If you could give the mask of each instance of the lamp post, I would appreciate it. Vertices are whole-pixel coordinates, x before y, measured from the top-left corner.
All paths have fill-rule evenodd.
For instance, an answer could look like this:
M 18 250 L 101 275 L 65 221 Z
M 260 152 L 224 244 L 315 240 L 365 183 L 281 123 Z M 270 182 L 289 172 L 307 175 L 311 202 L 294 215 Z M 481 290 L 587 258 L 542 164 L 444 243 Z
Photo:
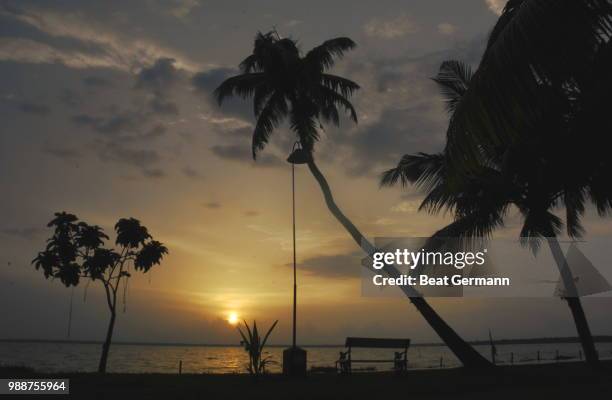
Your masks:
M 290 376 L 302 376 L 306 374 L 307 366 L 307 358 L 306 351 L 298 347 L 296 343 L 297 300 L 297 277 L 296 254 L 296 227 L 295 218 L 296 214 L 295 207 L 295 164 L 304 164 L 309 161 L 310 153 L 300 147 L 299 142 L 296 142 L 293 147 L 292 152 L 286 161 L 292 164 L 292 224 L 293 246 L 293 310 L 292 333 L 292 346 L 283 351 L 283 374 Z

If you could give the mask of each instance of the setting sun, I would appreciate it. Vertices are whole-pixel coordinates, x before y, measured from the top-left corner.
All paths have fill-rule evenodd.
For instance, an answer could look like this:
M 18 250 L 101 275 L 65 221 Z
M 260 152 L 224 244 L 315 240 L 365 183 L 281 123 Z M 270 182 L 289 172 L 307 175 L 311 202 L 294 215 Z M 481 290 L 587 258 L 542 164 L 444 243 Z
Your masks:
M 233 312 L 231 312 L 228 316 L 227 320 L 229 324 L 234 325 L 236 325 L 239 321 L 239 319 L 237 313 Z

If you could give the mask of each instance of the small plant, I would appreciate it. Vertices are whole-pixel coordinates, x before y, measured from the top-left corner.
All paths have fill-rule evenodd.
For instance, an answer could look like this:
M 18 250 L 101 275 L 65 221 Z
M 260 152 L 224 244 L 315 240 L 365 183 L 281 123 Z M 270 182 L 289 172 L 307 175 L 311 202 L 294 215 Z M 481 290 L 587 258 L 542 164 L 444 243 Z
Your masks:
M 248 337 L 238 326 L 238 330 L 243 339 L 241 343 L 245 348 L 249 355 L 249 363 L 247 367 L 250 374 L 257 376 L 265 373 L 266 364 L 267 365 L 272 362 L 270 357 L 262 357 L 264 347 L 270 334 L 279 321 L 277 319 L 268 330 L 262 341 L 259 335 L 256 323 L 256 321 L 253 322 L 253 327 L 252 331 L 246 321 L 243 321 L 247 331 Z

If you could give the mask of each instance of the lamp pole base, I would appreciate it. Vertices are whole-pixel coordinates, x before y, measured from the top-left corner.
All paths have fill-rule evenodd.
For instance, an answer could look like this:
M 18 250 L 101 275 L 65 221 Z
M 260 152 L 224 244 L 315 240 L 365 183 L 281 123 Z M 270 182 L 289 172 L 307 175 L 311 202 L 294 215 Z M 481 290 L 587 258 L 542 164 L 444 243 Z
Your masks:
M 283 350 L 283 374 L 286 376 L 290 376 L 294 377 L 305 376 L 307 371 L 307 352 L 299 347 L 291 347 Z

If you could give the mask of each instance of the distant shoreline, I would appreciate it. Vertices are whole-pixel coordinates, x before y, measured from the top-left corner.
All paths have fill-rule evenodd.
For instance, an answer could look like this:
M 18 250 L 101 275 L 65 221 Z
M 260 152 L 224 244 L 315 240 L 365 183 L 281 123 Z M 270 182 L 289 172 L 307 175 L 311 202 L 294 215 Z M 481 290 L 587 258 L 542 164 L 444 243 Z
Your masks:
M 552 338 L 544 337 L 542 338 L 506 339 L 494 340 L 495 345 L 528 344 L 544 344 L 567 343 L 579 343 L 579 337 L 560 337 Z M 148 346 L 187 347 L 241 347 L 239 343 L 223 344 L 191 343 L 153 342 L 143 342 L 115 341 L 112 345 Z M 42 343 L 65 344 L 97 344 L 101 345 L 103 341 L 89 340 L 73 340 L 51 339 L 0 339 L 0 343 Z M 429 343 L 414 343 L 410 345 L 413 347 L 445 347 L 445 343 Z M 599 336 L 593 336 L 595 342 L 602 343 L 608 343 L 612 342 L 612 335 L 601 335 Z M 306 344 L 301 346 L 306 348 L 321 347 L 344 347 L 344 344 Z M 467 342 L 472 345 L 488 345 L 490 340 L 476 340 Z M 271 344 L 267 347 L 287 347 L 290 345 L 284 344 Z

